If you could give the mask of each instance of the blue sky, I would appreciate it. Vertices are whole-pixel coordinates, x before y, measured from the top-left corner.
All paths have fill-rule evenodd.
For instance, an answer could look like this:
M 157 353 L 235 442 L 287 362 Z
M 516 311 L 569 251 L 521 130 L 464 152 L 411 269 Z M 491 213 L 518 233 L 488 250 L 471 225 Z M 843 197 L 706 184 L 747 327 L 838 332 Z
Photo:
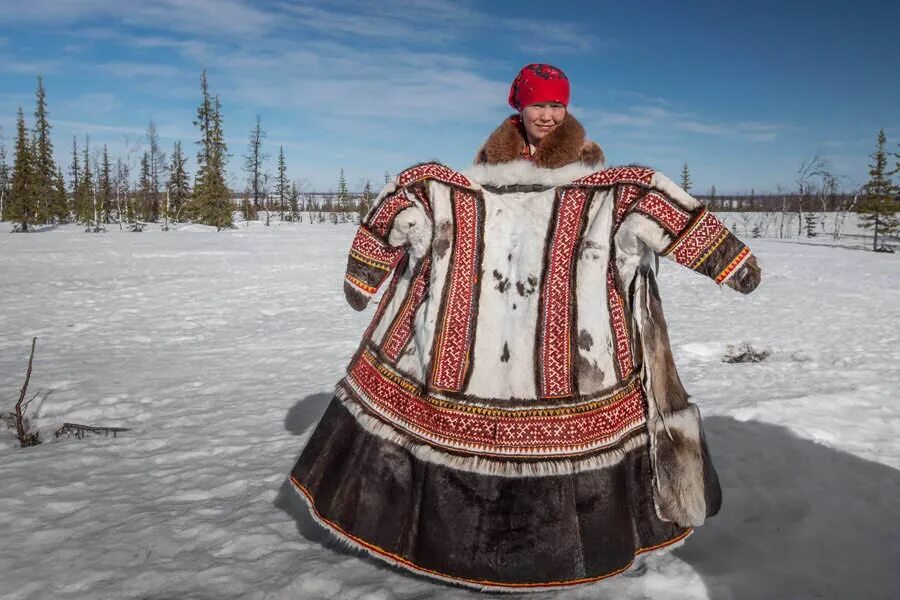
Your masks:
M 199 73 L 205 66 L 212 90 L 221 95 L 230 154 L 230 184 L 243 187 L 242 159 L 256 114 L 262 119 L 273 174 L 279 145 L 284 145 L 289 173 L 307 189 L 334 190 L 341 167 L 354 188 L 367 177 L 379 186 L 384 173 L 434 158 L 459 169 L 468 165 L 481 142 L 509 111 L 506 100 L 509 83 L 523 63 L 550 62 L 566 70 L 573 85 L 571 109 L 614 164 L 639 162 L 677 177 L 683 162 L 689 162 L 697 193 L 714 185 L 721 192 L 766 191 L 792 187 L 800 163 L 821 152 L 849 187 L 863 182 L 878 129 L 884 127 L 893 148 L 900 139 L 900 57 L 896 43 L 900 2 L 633 2 L 602 0 L 587 2 L 490 2 L 334 0 L 328 3 L 233 0 L 26 0 L 0 0 L 0 125 L 9 151 L 17 106 L 22 106 L 30 125 L 36 76 L 44 76 L 58 161 L 67 169 L 73 134 L 136 162 L 149 120 L 156 122 L 165 151 L 179 138 L 193 156 L 198 133 L 191 123 L 199 100 Z

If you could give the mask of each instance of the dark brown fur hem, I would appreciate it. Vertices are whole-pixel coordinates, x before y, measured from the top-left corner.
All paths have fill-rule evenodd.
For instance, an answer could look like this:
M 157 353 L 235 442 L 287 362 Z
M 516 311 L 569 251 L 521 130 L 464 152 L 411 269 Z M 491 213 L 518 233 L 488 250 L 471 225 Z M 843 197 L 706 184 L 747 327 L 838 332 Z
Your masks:
M 585 139 L 586 135 L 583 127 L 572 114 L 567 114 L 565 119 L 557 128 L 547 135 L 538 147 L 532 159 L 536 166 L 544 168 L 559 168 L 575 162 L 581 162 L 601 169 L 605 161 L 604 153 L 598 144 Z M 505 120 L 489 137 L 476 156 L 475 164 L 498 164 L 522 158 L 522 153 L 526 143 L 526 137 L 519 115 L 513 115 Z
M 520 593 L 554 591 L 570 588 L 603 580 L 619 575 L 629 570 L 638 556 L 645 554 L 679 547 L 689 537 L 694 533 L 694 528 L 689 528 L 671 538 L 653 546 L 635 549 L 635 557 L 623 567 L 605 574 L 569 580 L 531 583 L 511 583 L 454 576 L 421 566 L 397 554 L 365 541 L 347 531 L 338 524 L 323 516 L 316 507 L 314 495 L 297 479 L 292 475 L 290 479 L 291 486 L 303 502 L 313 520 L 342 545 L 352 550 L 361 551 L 375 559 L 379 559 L 401 570 L 407 570 L 442 582 L 486 592 L 501 592 Z

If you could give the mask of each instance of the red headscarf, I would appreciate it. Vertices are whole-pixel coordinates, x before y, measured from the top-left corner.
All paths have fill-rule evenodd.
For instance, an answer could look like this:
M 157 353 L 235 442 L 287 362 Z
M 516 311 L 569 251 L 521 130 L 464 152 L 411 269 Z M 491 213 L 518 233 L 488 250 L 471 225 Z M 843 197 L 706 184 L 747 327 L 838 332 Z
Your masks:
M 570 88 L 568 79 L 561 69 L 548 64 L 529 64 L 522 68 L 514 80 L 511 86 L 508 100 L 511 107 L 518 111 L 531 104 L 550 102 L 558 102 L 567 107 L 570 97 Z

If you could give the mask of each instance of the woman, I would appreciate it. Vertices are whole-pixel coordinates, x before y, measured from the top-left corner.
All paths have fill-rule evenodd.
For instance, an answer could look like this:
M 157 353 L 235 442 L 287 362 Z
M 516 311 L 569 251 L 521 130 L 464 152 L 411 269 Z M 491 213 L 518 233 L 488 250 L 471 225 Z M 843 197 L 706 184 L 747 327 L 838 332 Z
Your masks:
M 291 479 L 317 519 L 337 537 L 384 560 L 433 577 L 483 589 L 543 590 L 593 581 L 627 570 L 637 554 L 680 542 L 720 507 L 720 489 L 704 443 L 697 408 L 688 402 L 673 363 L 654 274 L 661 254 L 744 293 L 750 292 L 760 280 L 754 256 L 703 205 L 660 174 L 640 166 L 603 170 L 603 153 L 568 111 L 569 83 L 562 71 L 548 65 L 527 65 L 513 81 L 509 103 L 519 112 L 503 122 L 477 153 L 476 166 L 464 175 L 433 162 L 406 170 L 383 191 L 361 225 L 350 249 L 344 292 L 351 306 L 361 311 L 390 274 L 394 273 L 335 396 L 295 466 Z

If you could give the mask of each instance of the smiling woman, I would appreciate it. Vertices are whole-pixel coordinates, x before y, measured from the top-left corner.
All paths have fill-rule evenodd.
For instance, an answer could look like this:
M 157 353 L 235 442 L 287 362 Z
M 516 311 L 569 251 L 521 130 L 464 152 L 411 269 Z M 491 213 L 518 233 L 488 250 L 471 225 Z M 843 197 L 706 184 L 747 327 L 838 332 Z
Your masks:
M 464 175 L 437 163 L 419 164 L 399 174 L 383 191 L 361 225 L 350 249 L 344 289 L 349 304 L 360 311 L 394 273 L 344 377 L 290 476 L 315 519 L 342 540 L 388 562 L 439 579 L 482 589 L 537 591 L 591 582 L 628 570 L 638 554 L 677 544 L 720 508 L 720 489 L 705 443 L 696 406 L 691 404 L 675 370 L 655 278 L 658 254 L 746 294 L 760 281 L 754 256 L 702 204 L 659 173 L 644 167 L 603 168 L 603 153 L 568 110 L 569 83 L 562 71 L 549 65 L 527 65 L 512 84 L 509 103 L 520 112 L 501 123 L 478 152 L 475 166 Z

